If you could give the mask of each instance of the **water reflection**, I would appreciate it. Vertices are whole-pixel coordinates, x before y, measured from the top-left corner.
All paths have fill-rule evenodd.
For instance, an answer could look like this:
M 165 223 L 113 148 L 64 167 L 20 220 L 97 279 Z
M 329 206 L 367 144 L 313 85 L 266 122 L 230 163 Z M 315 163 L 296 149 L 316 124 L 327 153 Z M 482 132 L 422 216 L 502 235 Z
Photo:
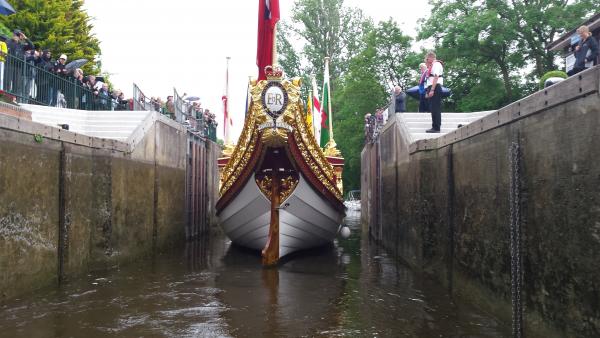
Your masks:
M 58 289 L 47 289 L 0 306 L 0 337 L 63 337 L 148 336 L 171 337 L 330 337 L 334 336 L 353 337 L 468 337 L 498 337 L 510 335 L 510 328 L 499 324 L 495 319 L 450 299 L 443 288 L 391 259 L 361 233 L 358 214 L 350 214 L 346 221 L 352 230 L 352 236 L 327 247 L 293 256 L 276 269 L 262 269 L 259 254 L 234 246 L 220 234 L 209 240 L 191 243 L 181 250 L 165 254 L 118 269 L 92 274 Z

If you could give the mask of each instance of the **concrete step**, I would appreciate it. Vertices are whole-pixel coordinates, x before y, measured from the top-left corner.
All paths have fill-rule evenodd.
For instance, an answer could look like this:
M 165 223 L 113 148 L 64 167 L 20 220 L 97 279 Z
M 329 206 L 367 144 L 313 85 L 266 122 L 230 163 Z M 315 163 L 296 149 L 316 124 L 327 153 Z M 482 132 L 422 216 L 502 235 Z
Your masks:
M 31 111 L 33 121 L 53 126 L 57 126 L 63 124 L 68 124 L 70 131 L 90 136 L 105 138 L 109 139 L 126 140 L 146 119 L 153 112 L 143 111 L 88 111 L 33 105 L 25 105 L 27 109 Z

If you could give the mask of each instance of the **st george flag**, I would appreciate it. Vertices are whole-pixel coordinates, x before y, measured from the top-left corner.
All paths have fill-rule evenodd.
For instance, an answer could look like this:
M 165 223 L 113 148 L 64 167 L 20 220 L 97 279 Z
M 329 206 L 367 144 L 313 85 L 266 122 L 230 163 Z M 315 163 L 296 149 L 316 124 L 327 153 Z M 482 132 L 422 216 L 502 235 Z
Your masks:
M 265 67 L 273 64 L 273 53 L 275 33 L 275 27 L 280 18 L 279 4 L 279 0 L 259 0 L 258 25 L 257 57 L 256 63 L 259 70 L 258 80 L 265 80 L 266 78 L 264 70 Z
M 330 128 L 331 126 L 331 110 L 330 93 L 330 89 L 329 68 L 328 59 L 326 58 L 324 77 L 322 102 L 321 111 L 321 122 L 320 141 L 320 145 L 323 149 L 330 140 L 330 136 L 331 132 Z
M 313 134 L 317 142 L 320 143 L 321 123 L 321 106 L 320 102 L 318 98 L 318 90 L 315 77 L 313 75 L 312 80 L 312 104 L 313 112 L 312 110 L 313 126 Z

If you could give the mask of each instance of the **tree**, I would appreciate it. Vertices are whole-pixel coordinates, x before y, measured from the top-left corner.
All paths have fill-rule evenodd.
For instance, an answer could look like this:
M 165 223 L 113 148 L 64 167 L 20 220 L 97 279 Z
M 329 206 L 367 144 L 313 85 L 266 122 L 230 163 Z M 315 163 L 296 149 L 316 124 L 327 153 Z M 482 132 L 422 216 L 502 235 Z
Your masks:
M 98 61 L 100 53 L 99 40 L 91 33 L 92 27 L 88 14 L 82 8 L 83 0 L 22 0 L 13 2 L 16 13 L 9 16 L 1 16 L 0 21 L 12 30 L 17 28 L 21 29 L 36 46 L 42 49 L 49 49 L 55 55 L 66 54 L 70 60 L 85 58 L 91 61 L 84 66 L 84 71 L 88 74 L 97 74 L 100 70 Z
M 377 52 L 375 46 L 368 46 L 350 61 L 347 73 L 341 80 L 338 87 L 338 91 L 334 93 L 334 136 L 345 159 L 345 165 L 343 178 L 345 191 L 354 190 L 360 187 L 361 160 L 360 155 L 364 142 L 364 113 L 373 113 L 376 109 L 384 106 L 389 101 L 388 92 L 381 82 L 377 72 Z
M 498 15 L 501 19 L 511 23 L 512 29 L 516 35 L 518 43 L 518 48 L 525 60 L 534 66 L 534 76 L 539 79 L 545 72 L 555 69 L 555 53 L 548 51 L 547 46 L 556 39 L 558 35 L 577 27 L 583 21 L 586 16 L 593 14 L 597 9 L 597 1 L 585 0 L 568 1 L 564 0 L 491 0 L 487 1 L 489 8 L 497 8 Z
M 416 76 L 418 68 L 418 60 L 415 53 L 411 51 L 411 44 L 413 39 L 403 34 L 400 28 L 394 20 L 390 19 L 389 20 L 378 24 L 366 34 L 365 41 L 365 50 L 372 49 L 374 53 L 371 67 L 376 72 L 380 84 L 387 88 L 390 85 L 400 85 L 405 88 L 411 83 Z
M 548 70 L 555 69 L 555 54 L 546 50 L 546 46 L 555 39 L 557 35 L 578 25 L 593 7 L 592 1 L 586 0 L 573 1 L 559 0 L 513 0 L 507 1 L 499 0 L 476 1 L 472 0 L 431 0 L 432 10 L 430 17 L 422 21 L 419 39 L 433 38 L 436 43 L 436 52 L 445 62 L 447 73 L 444 83 L 453 89 L 453 98 L 449 103 L 460 109 L 468 107 L 475 109 L 491 109 L 489 102 L 478 96 L 493 93 L 492 102 L 502 105 L 520 98 L 536 88 L 534 83 Z M 462 79 L 457 79 L 451 70 L 461 75 Z M 470 80 L 463 86 L 465 78 Z M 475 73 L 465 72 L 467 69 Z
M 371 22 L 365 19 L 360 9 L 344 7 L 343 0 L 297 0 L 292 11 L 292 18 L 291 23 L 283 22 L 282 26 L 284 34 L 278 34 L 278 41 L 281 63 L 293 70 L 287 72 L 291 74 L 297 71 L 304 75 L 315 74 L 318 83 L 322 82 L 324 67 L 324 57 L 330 57 L 332 61 L 330 65 L 330 75 L 335 86 L 335 80 L 345 73 L 348 67 L 349 61 L 353 56 L 357 54 L 362 46 L 364 32 L 369 30 Z M 299 49 L 294 48 L 295 45 L 300 45 Z M 297 59 L 297 55 L 302 56 Z

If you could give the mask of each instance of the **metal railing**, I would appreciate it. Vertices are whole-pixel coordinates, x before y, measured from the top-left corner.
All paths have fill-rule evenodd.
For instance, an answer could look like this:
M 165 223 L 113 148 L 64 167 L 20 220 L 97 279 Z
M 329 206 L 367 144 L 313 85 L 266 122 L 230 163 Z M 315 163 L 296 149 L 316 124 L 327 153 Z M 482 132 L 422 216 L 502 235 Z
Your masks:
M 59 75 L 37 66 L 33 62 L 10 55 L 5 55 L 4 79 L 1 90 L 16 97 L 16 102 L 86 110 L 107 110 L 124 109 L 123 104 L 108 93 L 79 85 L 76 79 L 72 74 L 64 75 Z
M 375 143 L 377 140 L 387 120 L 385 116 L 386 111 L 389 115 L 390 107 L 393 107 L 393 100 L 381 108 L 377 109 L 376 113 L 370 114 L 365 114 L 365 143 Z
M 207 121 L 203 109 L 197 109 L 189 102 L 180 97 L 174 88 L 174 97 L 175 115 L 171 114 L 166 107 L 146 96 L 136 84 L 133 85 L 133 102 L 115 97 L 99 89 L 80 85 L 78 80 L 74 76 L 72 71 L 66 75 L 60 75 L 41 67 L 36 66 L 32 61 L 10 55 L 5 55 L 3 79 L 0 90 L 14 96 L 19 103 L 42 105 L 84 110 L 136 110 L 155 111 L 166 115 L 187 126 L 191 132 L 210 139 L 216 142 L 216 123 Z
M 174 97 L 175 119 L 179 122 L 187 126 L 192 132 L 208 138 L 216 143 L 216 124 L 207 117 L 203 108 L 197 107 L 178 94 L 177 90 L 174 87 Z

